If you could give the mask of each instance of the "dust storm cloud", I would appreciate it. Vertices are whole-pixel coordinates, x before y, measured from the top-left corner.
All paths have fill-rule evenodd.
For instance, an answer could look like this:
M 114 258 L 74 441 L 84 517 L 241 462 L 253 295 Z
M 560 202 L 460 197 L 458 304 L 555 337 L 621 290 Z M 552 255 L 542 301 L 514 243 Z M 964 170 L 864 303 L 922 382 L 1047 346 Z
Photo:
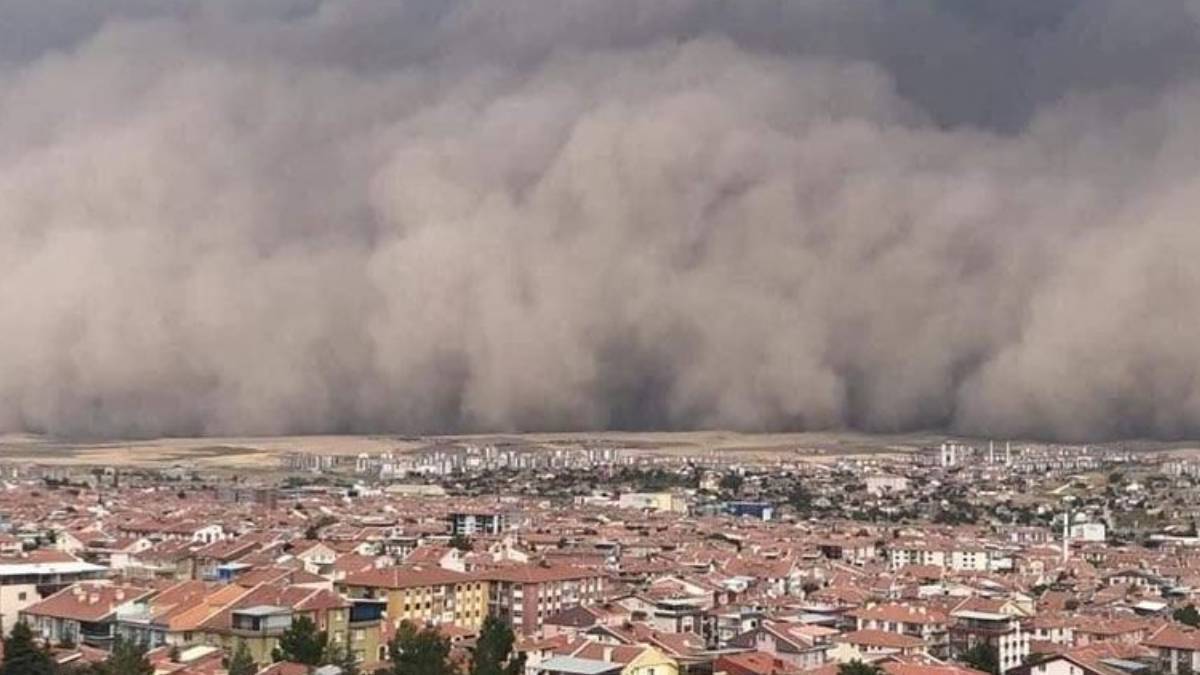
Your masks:
M 941 428 L 963 433 L 1073 440 L 1200 433 L 1200 1 L 1022 0 L 1001 3 L 924 0 L 517 0 L 200 2 L 8 0 L 0 5 L 0 333 L 0 430 L 88 436 L 577 429 L 899 430 Z

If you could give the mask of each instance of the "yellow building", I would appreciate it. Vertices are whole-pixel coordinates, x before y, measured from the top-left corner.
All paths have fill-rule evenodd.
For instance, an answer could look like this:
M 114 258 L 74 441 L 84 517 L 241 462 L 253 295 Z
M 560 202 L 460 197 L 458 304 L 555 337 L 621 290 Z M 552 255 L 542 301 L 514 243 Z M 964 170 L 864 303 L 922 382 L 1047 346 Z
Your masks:
M 655 647 L 643 644 L 625 645 L 613 645 L 597 643 L 587 643 L 569 654 L 562 654 L 531 664 L 532 669 L 544 675 L 679 675 L 680 669 L 677 661 Z
M 487 616 L 488 582 L 476 576 L 439 568 L 413 567 L 394 567 L 370 570 L 349 575 L 339 583 L 339 589 L 350 598 L 372 598 L 383 599 L 387 601 L 386 615 L 389 621 L 408 621 L 418 625 L 432 624 L 439 625 L 447 624 L 469 629 L 479 628 Z
M 679 675 L 679 663 L 655 647 L 647 647 L 621 670 L 621 675 Z
M 347 601 L 332 591 L 292 587 L 284 588 L 261 586 L 248 592 L 233 605 L 209 618 L 202 626 L 206 642 L 232 654 L 240 642 L 245 644 L 257 664 L 268 664 L 273 661 L 272 654 L 284 632 L 299 618 L 304 617 L 312 621 L 318 631 L 326 633 L 330 642 L 349 649 L 358 662 L 374 663 L 386 658 L 386 647 L 381 638 L 382 610 L 380 603 Z

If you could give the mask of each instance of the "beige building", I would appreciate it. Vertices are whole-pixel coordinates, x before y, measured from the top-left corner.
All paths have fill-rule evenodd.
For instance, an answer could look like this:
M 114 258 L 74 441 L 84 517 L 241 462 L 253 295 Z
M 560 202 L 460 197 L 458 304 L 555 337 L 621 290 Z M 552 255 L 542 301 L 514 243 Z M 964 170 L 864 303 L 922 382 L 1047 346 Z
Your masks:
M 471 629 L 480 627 L 488 613 L 489 583 L 478 576 L 434 567 L 392 567 L 368 570 L 348 575 L 338 583 L 339 589 L 350 598 L 371 598 L 387 600 L 387 618 L 393 621 L 408 621 L 418 624 L 451 625 Z

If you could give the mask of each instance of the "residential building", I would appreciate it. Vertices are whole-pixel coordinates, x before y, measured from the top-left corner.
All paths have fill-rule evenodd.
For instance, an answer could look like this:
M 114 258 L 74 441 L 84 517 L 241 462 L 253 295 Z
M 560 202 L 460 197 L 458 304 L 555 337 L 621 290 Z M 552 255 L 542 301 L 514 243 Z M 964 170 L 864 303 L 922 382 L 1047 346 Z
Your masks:
M 108 648 L 115 635 L 114 629 L 116 609 L 119 605 L 149 596 L 153 591 L 141 588 L 91 582 L 76 584 L 44 599 L 20 612 L 20 620 L 26 623 L 48 644 L 84 644 L 95 647 Z
M 503 513 L 478 513 L 456 512 L 449 516 L 451 531 L 454 535 L 471 536 L 479 534 L 495 536 L 500 535 L 505 529 L 506 519 Z
M 26 556 L 0 559 L 0 634 L 7 635 L 17 620 L 20 612 L 71 585 L 81 581 L 102 579 L 107 573 L 107 568 L 97 565 L 80 561 L 68 555 L 54 551 L 36 551 Z
M 336 586 L 351 599 L 372 599 L 385 600 L 387 616 L 391 621 L 408 621 L 421 625 L 453 625 L 463 628 L 479 628 L 488 612 L 489 582 L 479 576 L 435 567 L 418 567 L 414 566 L 371 569 L 346 575 Z
M 996 650 L 1000 672 L 1004 673 L 1022 664 L 1029 653 L 1029 635 L 1023 630 L 1021 622 L 1022 614 L 1010 603 L 973 597 L 957 605 L 950 613 L 952 621 L 950 628 L 950 653 L 957 658 L 978 644 L 987 644 Z
M 506 620 L 518 634 L 531 634 L 540 628 L 545 618 L 576 605 L 597 602 L 605 596 L 606 576 L 602 573 L 589 569 L 567 566 L 537 566 L 527 565 L 492 569 L 481 573 L 489 588 L 488 608 L 490 612 Z

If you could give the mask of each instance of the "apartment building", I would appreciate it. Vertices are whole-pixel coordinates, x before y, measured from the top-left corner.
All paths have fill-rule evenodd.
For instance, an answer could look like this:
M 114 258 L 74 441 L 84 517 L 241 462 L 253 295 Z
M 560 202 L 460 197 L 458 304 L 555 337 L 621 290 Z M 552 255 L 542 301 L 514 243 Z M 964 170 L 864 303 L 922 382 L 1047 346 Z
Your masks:
M 450 513 L 449 519 L 452 533 L 457 535 L 470 536 L 481 534 L 495 536 L 502 533 L 506 525 L 506 519 L 503 513 L 463 512 Z
M 996 650 L 1000 673 L 1004 673 L 1021 665 L 1030 652 L 1029 634 L 1023 630 L 1021 619 L 1025 618 L 1017 607 L 1011 602 L 973 597 L 962 602 L 949 613 L 952 620 L 949 633 L 951 656 L 958 657 L 980 643 L 988 644 Z
M 857 630 L 878 630 L 913 637 L 923 641 L 927 645 L 928 651 L 933 657 L 946 658 L 949 648 L 949 628 L 950 618 L 946 612 L 920 605 L 891 604 L 872 605 L 854 610 L 849 613 L 855 620 Z
M 256 663 L 267 664 L 283 633 L 301 616 L 310 619 L 319 631 L 327 633 L 332 643 L 348 646 L 350 651 L 359 662 L 380 660 L 382 642 L 381 633 L 383 614 L 382 603 L 347 600 L 332 591 L 295 586 L 276 586 L 264 584 L 251 589 L 231 604 L 204 621 L 200 627 L 205 642 L 231 653 L 239 643 L 246 644 Z
M 531 634 L 540 629 L 545 618 L 577 605 L 598 602 L 605 596 L 606 579 L 603 573 L 588 569 L 566 566 L 522 566 L 490 570 L 480 574 L 489 585 L 489 611 L 510 623 L 517 634 Z
M 338 589 L 352 599 L 378 599 L 386 601 L 386 615 L 389 620 L 438 625 L 445 624 L 471 629 L 480 627 L 488 613 L 489 583 L 478 576 L 434 567 L 391 567 L 363 571 L 349 574 L 338 583 Z
M 982 546 L 959 543 L 937 543 L 921 541 L 895 542 L 887 548 L 887 556 L 890 569 L 896 570 L 909 565 L 933 566 L 945 570 L 952 570 L 957 572 L 986 571 L 992 569 L 992 553 Z

